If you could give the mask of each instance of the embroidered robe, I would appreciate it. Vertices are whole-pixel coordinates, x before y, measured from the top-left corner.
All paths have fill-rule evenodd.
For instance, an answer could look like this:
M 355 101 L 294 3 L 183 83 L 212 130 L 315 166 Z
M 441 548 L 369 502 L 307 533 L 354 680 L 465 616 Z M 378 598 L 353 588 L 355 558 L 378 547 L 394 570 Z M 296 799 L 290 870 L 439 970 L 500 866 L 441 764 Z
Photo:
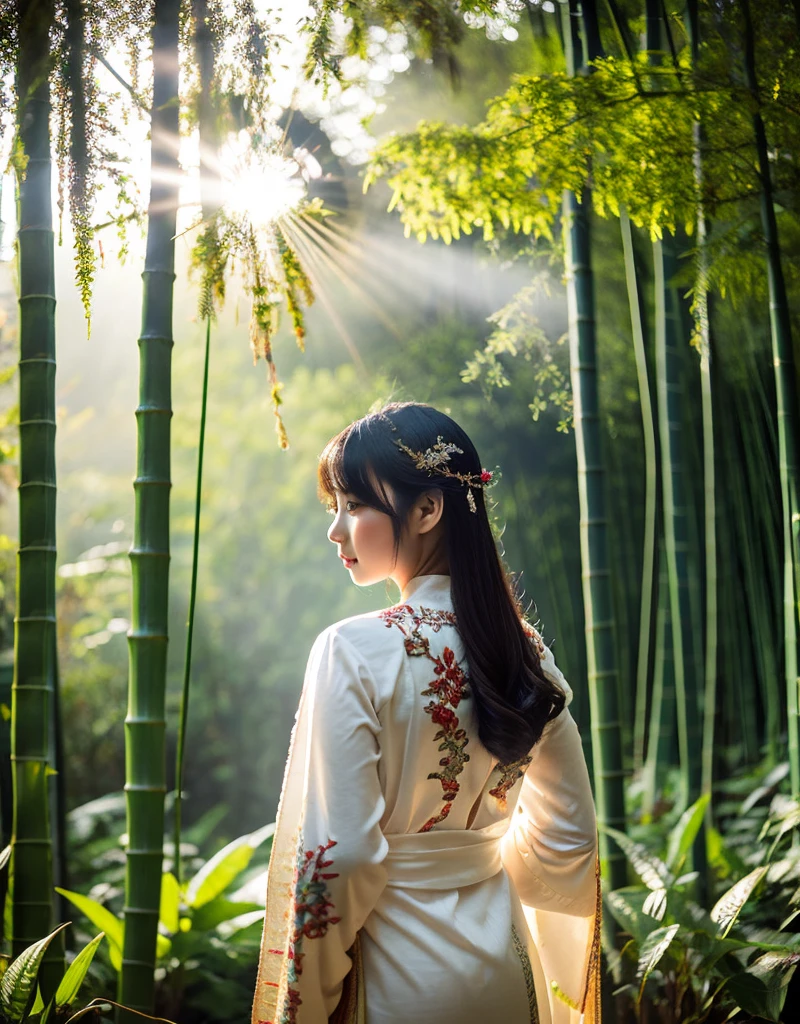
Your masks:
M 336 622 L 318 636 L 311 651 L 287 760 L 268 875 L 265 922 L 252 1024 L 405 1024 L 485 1024 L 599 1024 L 599 895 L 595 811 L 579 733 L 567 707 L 551 722 L 527 757 L 502 765 L 480 744 L 463 647 L 457 629 L 448 575 L 423 575 L 409 582 L 403 604 Z M 540 653 L 543 669 L 571 698 L 571 690 L 536 631 L 526 621 L 524 629 Z

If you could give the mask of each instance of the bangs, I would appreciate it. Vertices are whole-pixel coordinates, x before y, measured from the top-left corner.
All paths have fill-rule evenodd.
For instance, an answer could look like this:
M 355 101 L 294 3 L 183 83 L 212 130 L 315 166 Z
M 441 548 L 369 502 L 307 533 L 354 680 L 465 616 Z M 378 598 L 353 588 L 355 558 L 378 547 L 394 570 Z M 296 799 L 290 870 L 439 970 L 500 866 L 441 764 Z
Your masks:
M 370 458 L 370 449 L 376 446 L 378 439 L 371 436 L 371 432 L 359 430 L 358 443 L 349 443 L 354 429 L 359 427 L 357 423 L 347 427 L 327 443 L 320 456 L 318 467 L 318 497 L 325 506 L 335 503 L 335 491 L 352 494 L 360 501 L 394 517 L 396 513 L 379 479 L 379 473 L 374 471 L 372 467 L 380 462 L 380 454 L 377 449 Z

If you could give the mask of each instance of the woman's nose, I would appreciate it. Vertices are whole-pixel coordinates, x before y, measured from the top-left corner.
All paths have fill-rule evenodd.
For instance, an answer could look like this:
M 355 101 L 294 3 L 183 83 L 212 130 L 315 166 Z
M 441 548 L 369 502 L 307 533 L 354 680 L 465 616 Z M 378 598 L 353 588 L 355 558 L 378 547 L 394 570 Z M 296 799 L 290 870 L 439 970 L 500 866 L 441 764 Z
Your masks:
M 340 543 L 341 537 L 340 524 L 338 514 L 326 533 L 331 542 L 336 544 Z

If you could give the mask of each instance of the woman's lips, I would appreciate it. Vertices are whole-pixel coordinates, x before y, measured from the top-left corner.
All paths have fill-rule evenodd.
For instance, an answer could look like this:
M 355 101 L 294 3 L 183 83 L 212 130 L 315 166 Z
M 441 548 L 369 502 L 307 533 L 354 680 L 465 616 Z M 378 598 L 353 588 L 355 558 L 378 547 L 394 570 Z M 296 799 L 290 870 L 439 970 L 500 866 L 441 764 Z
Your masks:
M 353 558 L 348 558 L 342 555 L 338 557 L 340 557 L 343 562 L 345 567 L 350 568 L 356 563 L 357 559 Z

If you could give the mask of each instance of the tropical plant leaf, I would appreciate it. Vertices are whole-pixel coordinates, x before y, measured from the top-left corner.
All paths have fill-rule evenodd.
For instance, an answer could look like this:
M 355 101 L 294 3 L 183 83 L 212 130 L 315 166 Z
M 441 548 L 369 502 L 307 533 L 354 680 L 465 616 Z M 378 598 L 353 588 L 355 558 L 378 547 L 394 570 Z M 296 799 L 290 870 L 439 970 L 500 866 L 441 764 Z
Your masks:
M 640 987 L 638 1000 L 641 1001 L 647 979 L 663 957 L 679 929 L 680 925 L 676 923 L 671 925 L 654 930 L 647 938 L 641 946 L 637 970 L 637 976 L 640 980 Z
M 262 905 L 254 902 L 236 901 L 231 901 L 222 897 L 218 897 L 197 909 L 192 915 L 192 930 L 206 931 L 217 927 L 220 923 L 228 921 L 241 915 L 264 910 Z
M 248 865 L 256 849 L 273 836 L 275 824 L 271 823 L 252 833 L 239 837 L 227 845 L 202 866 L 188 884 L 186 895 L 186 904 L 195 909 L 201 907 L 222 893 Z
M 766 873 L 768 867 L 762 866 L 755 869 L 738 881 L 723 895 L 710 912 L 711 919 L 718 927 L 718 935 L 722 938 L 726 937 L 737 918 L 742 908 Z
M 655 920 L 644 912 L 643 907 L 649 893 L 641 888 L 627 887 L 605 894 L 605 903 L 609 911 L 619 925 L 621 929 L 630 934 L 639 947 L 656 926 Z
M 117 971 L 121 971 L 124 928 L 123 922 L 114 915 L 108 908 L 86 896 L 56 887 L 56 891 L 67 899 L 88 918 L 93 924 L 104 932 L 109 942 L 109 953 L 112 965 Z
M 69 1005 L 76 998 L 97 949 L 105 935 L 102 931 L 93 939 L 77 954 L 62 978 L 55 995 L 55 1004 L 59 1007 Z
M 752 964 L 745 970 L 734 975 L 727 983 L 727 991 L 744 1011 L 778 1023 L 782 1012 L 786 997 L 788 984 L 800 959 L 800 954 L 794 952 L 785 957 L 775 953 L 767 953 Z
M 168 932 L 173 933 L 177 932 L 179 927 L 180 891 L 180 887 L 175 875 L 166 871 L 162 876 L 159 916 L 160 921 Z
M 653 889 L 668 887 L 674 879 L 668 867 L 662 860 L 652 853 L 642 844 L 631 840 L 627 835 L 612 828 L 600 826 L 604 832 L 611 836 L 626 856 L 636 872 L 647 887 Z
M 670 872 L 676 873 L 680 870 L 686 857 L 694 842 L 702 824 L 709 800 L 709 794 L 704 794 L 688 808 L 683 813 L 675 826 L 670 833 L 667 846 L 666 865 Z
M 33 998 L 40 964 L 48 947 L 54 936 L 67 927 L 66 922 L 37 942 L 28 947 L 9 965 L 0 982 L 0 1008 L 7 1018 L 15 1022 L 22 1020 L 26 1010 Z

